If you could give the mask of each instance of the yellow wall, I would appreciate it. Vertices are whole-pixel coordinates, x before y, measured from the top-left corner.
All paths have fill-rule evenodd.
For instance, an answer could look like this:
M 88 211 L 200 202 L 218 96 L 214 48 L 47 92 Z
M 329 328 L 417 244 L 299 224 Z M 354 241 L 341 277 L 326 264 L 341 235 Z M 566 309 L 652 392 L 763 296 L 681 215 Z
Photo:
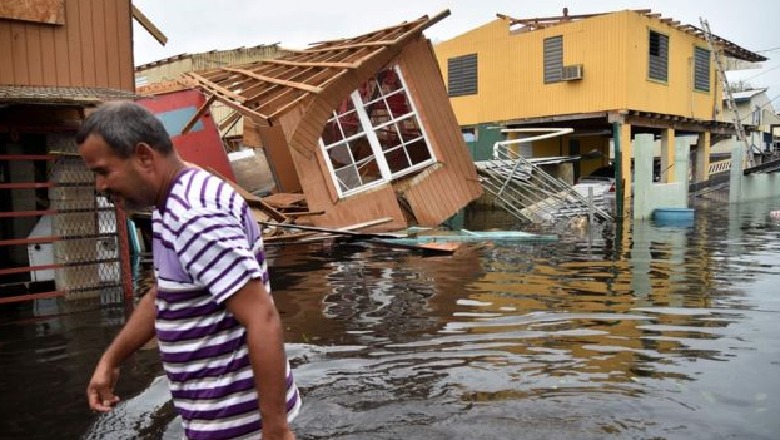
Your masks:
M 721 88 L 716 76 L 714 59 L 710 63 L 710 76 L 711 84 L 709 93 L 694 91 L 693 84 L 693 62 L 694 46 L 699 46 L 708 50 L 707 42 L 663 24 L 659 20 L 636 14 L 625 14 L 627 18 L 630 43 L 627 49 L 627 59 L 642 61 L 628 64 L 628 76 L 631 80 L 626 108 L 659 113 L 671 114 L 707 120 L 712 120 L 716 115 L 712 112 L 715 105 L 721 105 L 716 96 L 723 96 L 720 92 Z M 650 29 L 669 36 L 669 59 L 668 82 L 662 83 L 648 80 L 648 68 L 649 34 Z
M 630 11 L 622 11 L 529 32 L 511 34 L 508 20 L 497 19 L 471 31 L 437 45 L 435 49 L 442 73 L 447 78 L 447 59 L 461 55 L 478 53 L 478 94 L 451 98 L 460 125 L 510 121 L 521 118 L 627 109 L 691 116 L 692 100 L 695 117 L 705 119 L 711 119 L 713 95 L 692 91 L 691 61 L 694 42 L 706 48 L 706 42 L 652 19 Z M 543 39 L 563 35 L 563 65 L 583 64 L 583 80 L 543 84 Z M 670 36 L 669 85 L 663 85 L 649 81 L 647 76 L 649 27 Z M 712 71 L 712 88 L 718 87 Z

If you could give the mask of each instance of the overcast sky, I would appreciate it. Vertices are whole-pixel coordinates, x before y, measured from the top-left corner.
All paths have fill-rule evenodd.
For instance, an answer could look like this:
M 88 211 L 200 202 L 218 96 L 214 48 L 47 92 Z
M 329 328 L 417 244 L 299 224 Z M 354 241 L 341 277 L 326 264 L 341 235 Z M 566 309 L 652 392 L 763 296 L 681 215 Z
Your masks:
M 168 37 L 168 45 L 160 46 L 140 25 L 134 24 L 135 64 L 139 65 L 178 54 L 277 43 L 287 48 L 303 48 L 311 43 L 328 39 L 349 37 L 449 9 L 453 14 L 425 32 L 432 41 L 448 39 L 494 19 L 496 13 L 525 18 L 559 15 L 564 5 L 571 15 L 627 9 L 649 9 L 688 24 L 699 26 L 699 16 L 709 19 L 712 32 L 753 51 L 760 51 L 770 59 L 763 63 L 763 69 L 728 73 L 729 79 L 745 79 L 756 87 L 769 87 L 769 99 L 780 96 L 780 0 L 707 1 L 671 0 L 638 1 L 632 0 L 547 0 L 393 0 L 377 1 L 341 0 L 318 1 L 308 0 L 266 1 L 252 0 L 132 0 Z M 780 109 L 780 98 L 774 101 L 774 106 Z

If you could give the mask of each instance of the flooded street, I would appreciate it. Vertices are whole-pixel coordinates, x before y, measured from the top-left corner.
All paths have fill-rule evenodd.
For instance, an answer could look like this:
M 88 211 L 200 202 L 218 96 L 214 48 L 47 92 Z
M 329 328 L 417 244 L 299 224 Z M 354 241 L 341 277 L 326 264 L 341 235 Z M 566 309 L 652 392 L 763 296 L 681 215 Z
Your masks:
M 780 208 L 780 199 L 737 206 L 699 204 L 695 228 L 661 227 L 650 222 L 635 224 L 632 231 L 608 230 L 591 235 L 572 233 L 555 243 L 503 244 L 465 250 L 452 257 L 422 257 L 409 252 L 359 246 L 296 245 L 270 251 L 273 291 L 287 331 L 288 349 L 304 399 L 304 410 L 293 425 L 300 439 L 604 439 L 778 439 L 780 432 L 780 224 L 767 214 Z M 95 361 L 125 320 L 122 304 L 63 309 L 54 301 L 0 308 L 0 438 L 5 439 L 162 439 L 180 438 L 182 431 L 174 416 L 154 346 L 135 355 L 122 371 L 118 392 L 124 400 L 115 412 L 99 417 L 89 412 L 83 392 Z M 503 222 L 485 212 L 466 216 L 466 228 L 506 227 Z

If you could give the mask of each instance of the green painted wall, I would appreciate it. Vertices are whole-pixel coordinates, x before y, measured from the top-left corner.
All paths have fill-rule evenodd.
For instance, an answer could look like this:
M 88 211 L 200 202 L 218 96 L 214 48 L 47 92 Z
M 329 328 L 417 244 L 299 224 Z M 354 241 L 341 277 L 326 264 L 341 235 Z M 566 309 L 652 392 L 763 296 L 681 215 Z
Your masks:
M 476 142 L 465 142 L 468 148 L 474 161 L 488 160 L 493 158 L 493 147 L 495 143 L 503 140 L 503 136 L 501 132 L 501 127 L 496 124 L 480 124 L 475 126 L 469 126 L 476 129 L 477 138 Z

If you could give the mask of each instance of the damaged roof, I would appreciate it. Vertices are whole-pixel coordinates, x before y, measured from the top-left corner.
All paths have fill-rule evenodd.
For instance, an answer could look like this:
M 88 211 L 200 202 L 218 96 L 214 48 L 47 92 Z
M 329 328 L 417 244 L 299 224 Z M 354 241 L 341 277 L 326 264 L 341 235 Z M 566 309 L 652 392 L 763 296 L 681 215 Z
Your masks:
M 502 14 L 497 14 L 498 18 L 508 20 L 510 25 L 521 25 L 520 32 L 527 32 L 539 29 L 543 29 L 558 25 L 580 20 L 614 13 L 618 11 L 600 13 L 573 15 L 569 15 L 568 10 L 564 8 L 563 15 L 559 16 L 518 19 Z M 719 36 L 712 34 L 715 43 L 721 46 L 726 56 L 750 62 L 759 62 L 768 60 L 765 56 L 749 50 Z M 671 18 L 663 18 L 661 13 L 653 13 L 651 9 L 633 9 L 632 12 L 657 20 L 662 23 L 706 41 L 704 30 L 691 24 L 683 24 L 679 21 Z
M 448 16 L 450 12 L 446 10 L 431 17 L 424 16 L 419 19 L 351 38 L 321 42 L 305 50 L 292 51 L 278 58 L 259 61 L 246 64 L 185 73 L 184 76 L 193 80 L 208 94 L 244 115 L 261 122 L 267 122 L 280 116 L 311 98 L 322 94 L 331 87 L 337 85 L 337 80 L 362 67 L 386 53 L 402 46 L 431 26 Z
M 0 85 L 0 102 L 7 103 L 45 103 L 76 104 L 97 104 L 105 101 L 118 100 L 131 100 L 137 97 L 134 93 L 118 89 L 102 88 L 60 87 L 46 87 L 15 85 Z

